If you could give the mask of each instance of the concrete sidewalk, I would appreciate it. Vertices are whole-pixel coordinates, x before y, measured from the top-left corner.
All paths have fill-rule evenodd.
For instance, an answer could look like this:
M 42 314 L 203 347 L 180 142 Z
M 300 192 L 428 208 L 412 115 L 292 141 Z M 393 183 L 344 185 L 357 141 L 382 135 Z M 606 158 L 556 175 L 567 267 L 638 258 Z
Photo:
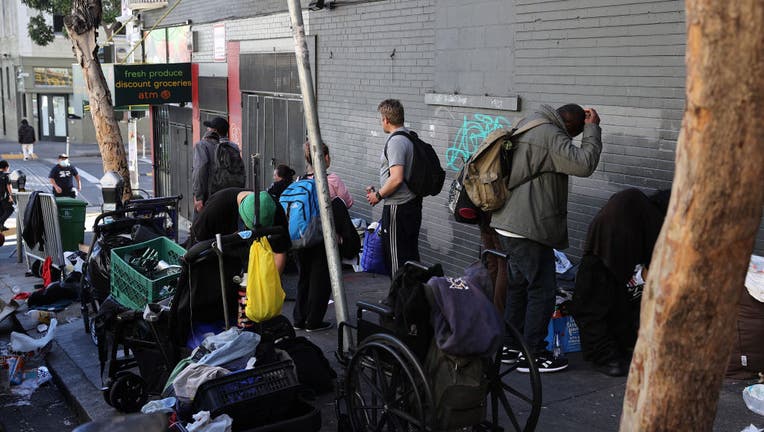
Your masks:
M 579 354 L 570 354 L 570 368 L 564 372 L 543 375 L 543 406 L 537 431 L 614 431 L 618 429 L 626 378 L 611 378 L 594 371 L 584 362 Z M 85 332 L 82 320 L 79 316 L 79 305 L 75 303 L 57 317 L 60 324 L 53 349 L 48 356 L 47 361 L 57 383 L 68 397 L 82 422 L 120 415 L 105 403 L 100 391 L 99 367 L 96 347 Z M 742 389 L 754 381 L 746 382 L 726 380 L 721 392 L 714 431 L 740 431 L 750 424 L 764 428 L 764 417 L 756 415 L 745 407 L 741 394 Z M 347 271 L 343 277 L 349 305 L 354 305 L 359 300 L 377 301 L 387 294 L 389 283 L 385 277 Z M 11 288 L 15 286 L 30 292 L 38 279 L 24 277 L 25 267 L 6 257 L 8 253 L 0 253 L 0 296 L 5 299 L 9 297 Z M 343 373 L 334 356 L 337 345 L 337 327 L 329 331 L 318 333 L 297 332 L 320 346 L 338 373 Z M 321 408 L 324 430 L 336 430 L 333 393 L 318 398 L 316 404 Z M 295 275 L 286 275 L 283 282 L 288 295 L 293 292 L 296 281 Z M 286 301 L 284 314 L 290 318 L 293 301 Z M 335 311 L 332 303 L 326 317 L 334 322 Z M 355 307 L 350 310 L 351 319 L 355 320 Z M 515 379 L 524 379 L 525 375 L 519 374 Z M 39 337 L 34 329 L 29 334 Z M 1 250 L 9 250 L 7 246 Z

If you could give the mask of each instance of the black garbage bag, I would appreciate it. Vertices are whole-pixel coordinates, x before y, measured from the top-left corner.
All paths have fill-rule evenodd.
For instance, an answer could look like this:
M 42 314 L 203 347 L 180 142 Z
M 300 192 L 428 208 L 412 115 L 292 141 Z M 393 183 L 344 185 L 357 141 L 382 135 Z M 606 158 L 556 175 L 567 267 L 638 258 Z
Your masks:
M 95 242 L 88 261 L 86 276 L 88 284 L 91 288 L 93 297 L 101 304 L 110 293 L 110 280 L 111 250 L 117 248 L 133 244 L 132 238 L 128 235 L 103 236 L 99 241 Z

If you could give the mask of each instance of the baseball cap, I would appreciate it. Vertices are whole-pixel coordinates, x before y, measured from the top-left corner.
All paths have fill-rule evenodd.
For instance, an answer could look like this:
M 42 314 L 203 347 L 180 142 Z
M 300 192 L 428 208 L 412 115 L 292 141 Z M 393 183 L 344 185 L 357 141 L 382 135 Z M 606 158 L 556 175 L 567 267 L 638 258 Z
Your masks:
M 223 135 L 227 135 L 229 128 L 229 124 L 227 120 L 221 117 L 214 117 L 213 119 L 204 121 L 203 124 L 204 126 L 215 129 L 219 134 Z
M 260 191 L 260 213 L 261 225 L 265 227 L 272 226 L 276 209 L 276 204 L 273 198 L 266 191 Z M 242 201 L 238 208 L 240 216 L 248 229 L 253 229 L 254 225 L 254 193 L 249 193 Z
M 67 159 L 69 158 L 68 154 L 64 153 L 58 155 L 58 159 Z

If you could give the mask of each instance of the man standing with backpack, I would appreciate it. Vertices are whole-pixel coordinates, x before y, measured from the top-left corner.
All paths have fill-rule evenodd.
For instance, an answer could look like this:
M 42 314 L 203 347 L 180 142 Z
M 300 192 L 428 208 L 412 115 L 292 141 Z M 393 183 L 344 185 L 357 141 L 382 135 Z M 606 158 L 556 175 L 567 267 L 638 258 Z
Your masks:
M 246 174 L 244 164 L 237 144 L 228 140 L 229 123 L 223 117 L 216 117 L 203 123 L 207 128 L 204 138 L 195 144 L 192 175 L 195 214 L 200 212 L 210 195 L 220 190 L 231 187 L 244 188 L 246 179 Z
M 522 334 L 534 355 L 540 372 L 552 372 L 564 369 L 568 366 L 567 358 L 555 358 L 546 348 L 547 327 L 555 307 L 556 291 L 555 258 L 554 249 L 568 248 L 567 215 L 568 177 L 572 175 L 582 177 L 590 176 L 597 167 L 602 147 L 599 115 L 594 109 L 585 110 L 578 105 L 568 104 L 557 109 L 544 105 L 535 113 L 517 124 L 518 129 L 528 122 L 543 120 L 540 124 L 512 138 L 514 149 L 507 186 L 511 192 L 503 207 L 493 212 L 490 226 L 500 234 L 500 240 L 508 256 L 508 286 L 505 316 Z M 519 361 L 518 371 L 529 372 L 528 360 L 519 356 L 518 343 L 510 338 L 506 342 L 503 362 Z M 573 144 L 572 138 L 584 132 L 580 148 Z
M 399 100 L 388 99 L 381 102 L 378 107 L 384 132 L 389 135 L 385 146 L 385 150 L 381 156 L 380 179 L 381 187 L 377 190 L 371 186 L 367 188 L 367 201 L 373 206 L 384 200 L 382 216 L 382 238 L 386 264 L 392 276 L 409 260 L 419 261 L 418 240 L 422 217 L 422 198 L 410 190 L 406 183 L 411 175 L 414 156 L 414 145 L 408 134 L 409 130 L 404 127 L 404 109 Z

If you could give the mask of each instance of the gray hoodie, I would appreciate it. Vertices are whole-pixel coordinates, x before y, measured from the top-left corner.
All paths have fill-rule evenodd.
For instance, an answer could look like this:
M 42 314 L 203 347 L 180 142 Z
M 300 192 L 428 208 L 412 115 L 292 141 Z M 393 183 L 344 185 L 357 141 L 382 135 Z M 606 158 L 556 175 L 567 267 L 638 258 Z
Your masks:
M 567 215 L 568 189 L 568 175 L 587 177 L 594 172 L 598 164 L 602 147 L 600 126 L 593 124 L 585 124 L 581 147 L 576 147 L 566 129 L 563 120 L 554 108 L 543 104 L 539 110 L 516 125 L 521 128 L 524 122 L 539 118 L 547 119 L 550 123 L 542 124 L 512 139 L 516 144 L 509 181 L 511 192 L 510 197 L 502 208 L 494 212 L 492 216 L 491 227 L 516 234 L 557 249 L 568 248 Z M 520 184 L 526 179 L 539 173 L 544 173 L 526 183 Z

